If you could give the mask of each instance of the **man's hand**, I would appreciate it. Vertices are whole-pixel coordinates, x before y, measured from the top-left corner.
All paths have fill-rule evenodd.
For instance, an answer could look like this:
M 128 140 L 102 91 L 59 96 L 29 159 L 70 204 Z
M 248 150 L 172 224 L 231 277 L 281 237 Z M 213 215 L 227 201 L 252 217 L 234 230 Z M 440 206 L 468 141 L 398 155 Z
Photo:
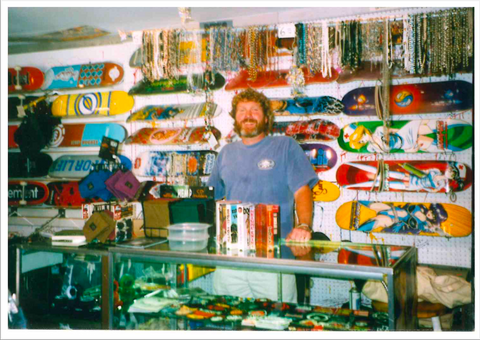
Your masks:
M 286 241 L 306 242 L 310 240 L 312 236 L 311 232 L 307 231 L 308 230 L 298 228 L 294 228 L 288 235 L 286 239 Z

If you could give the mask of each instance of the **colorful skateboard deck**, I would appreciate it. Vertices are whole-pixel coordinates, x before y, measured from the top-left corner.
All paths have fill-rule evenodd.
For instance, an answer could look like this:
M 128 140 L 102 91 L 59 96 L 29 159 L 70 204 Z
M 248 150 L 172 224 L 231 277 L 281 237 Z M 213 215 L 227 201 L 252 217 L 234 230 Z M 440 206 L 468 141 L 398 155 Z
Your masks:
M 130 89 L 129 94 L 132 95 L 144 95 L 167 94 L 187 92 L 188 91 L 187 76 L 181 76 L 177 79 L 162 79 L 151 82 L 145 79 L 140 82 Z M 211 90 L 217 90 L 221 88 L 225 85 L 225 78 L 217 72 L 214 77 L 214 83 L 207 87 Z M 203 90 L 204 78 L 204 74 L 193 74 L 193 82 L 196 87 L 194 90 Z
M 383 161 L 383 167 L 381 166 L 382 162 L 376 161 L 352 162 L 348 162 L 341 164 L 336 173 L 337 183 L 344 188 L 355 190 L 405 192 L 415 192 L 446 193 L 462 191 L 468 189 L 472 184 L 472 177 L 473 173 L 470 167 L 462 163 L 443 161 L 397 161 Z
M 127 122 L 136 121 L 148 121 L 171 120 L 185 120 L 208 116 L 207 114 L 211 117 L 218 117 L 222 112 L 221 107 L 213 103 L 209 111 L 207 103 L 199 103 L 197 104 L 190 104 L 168 105 L 161 106 L 149 105 L 134 113 L 127 119 Z
M 8 68 L 8 93 L 13 92 L 34 91 L 40 89 L 44 81 L 44 76 L 43 72 L 39 69 L 34 67 L 17 67 L 15 68 Z
M 125 144 L 135 144 L 158 145 L 179 145 L 198 144 L 207 143 L 206 135 L 208 130 L 204 127 L 178 128 L 143 128 L 137 131 L 126 139 Z M 211 130 L 217 140 L 221 137 L 221 132 L 217 129 L 211 126 Z
M 88 117 L 101 115 L 102 116 L 111 116 L 125 113 L 131 110 L 134 105 L 134 98 L 123 91 L 111 91 L 109 92 L 99 92 L 80 94 L 62 95 L 55 99 L 52 106 L 52 114 L 55 116 L 65 117 L 72 116 Z
M 91 39 L 111 34 L 111 32 L 105 31 L 95 27 L 85 25 L 64 30 L 57 31 L 49 33 L 39 35 L 27 36 L 15 37 L 9 38 L 9 41 L 22 42 L 52 42 L 69 41 L 73 41 Z
M 47 184 L 49 192 L 48 198 L 45 202 L 45 204 L 57 207 L 72 208 L 81 208 L 82 204 L 94 202 L 102 202 L 102 199 L 94 198 L 86 199 L 81 196 L 79 190 L 78 181 L 55 181 Z
M 206 176 L 210 175 L 216 160 L 217 152 L 211 151 L 148 151 L 140 154 L 135 160 L 132 172 L 137 176 L 145 176 L 164 177 Z
M 341 101 L 331 96 L 323 96 L 319 97 L 299 97 L 291 99 L 270 99 L 272 110 L 276 116 L 301 115 L 321 114 L 336 115 L 343 112 L 344 107 Z
M 8 174 L 9 178 L 17 178 L 40 177 L 48 175 L 48 170 L 52 163 L 52 159 L 50 155 L 44 153 L 40 153 L 34 157 L 27 157 L 20 153 L 8 152 Z
M 465 121 L 450 119 L 436 119 L 432 120 L 407 120 L 391 121 L 389 129 L 389 144 L 386 143 L 385 129 L 382 121 L 376 121 L 358 122 L 347 125 L 341 131 L 341 138 L 338 139 L 339 146 L 344 150 L 355 153 L 423 153 L 454 152 L 466 150 L 472 146 L 473 140 L 473 128 L 471 124 Z
M 53 162 L 48 170 L 48 174 L 50 177 L 74 179 L 78 179 L 86 177 L 90 173 L 92 165 L 106 163 L 103 159 L 95 155 L 62 155 Z M 132 163 L 126 156 L 118 155 L 120 163 L 131 171 Z
M 444 82 L 412 84 L 392 85 L 390 88 L 390 101 L 389 106 L 391 115 L 414 114 L 439 113 L 445 113 L 457 111 L 468 110 L 472 108 L 473 84 L 463 81 L 446 81 Z M 375 87 L 364 87 L 355 89 L 349 92 L 341 99 L 345 107 L 345 114 L 350 115 L 367 115 L 376 116 L 375 97 Z
M 8 203 L 10 206 L 31 205 L 38 205 L 44 203 L 47 199 L 49 194 L 49 190 L 45 184 L 41 182 L 31 181 L 8 181 Z
M 320 172 L 327 171 L 331 169 L 336 165 L 337 161 L 337 155 L 334 149 L 324 144 L 315 143 L 313 144 L 301 144 L 300 147 L 304 150 L 307 157 L 310 161 L 316 172 Z
M 337 139 L 340 135 L 340 128 L 333 123 L 329 121 L 321 119 L 316 119 L 316 120 L 288 122 L 275 122 L 273 126 L 273 134 L 283 134 L 291 137 L 300 142 L 315 141 L 332 141 Z
M 416 203 L 394 202 L 390 203 L 363 201 L 351 201 L 344 204 L 338 208 L 336 215 L 336 221 L 340 228 L 348 230 L 355 230 L 359 231 L 428 236 L 464 237 L 470 235 L 472 230 L 472 216 L 469 210 L 458 205 L 442 203 Z
M 85 88 L 93 87 L 112 86 L 122 81 L 124 73 L 123 67 L 114 63 L 96 63 L 94 64 L 74 65 L 53 67 L 45 73 L 45 81 L 41 88 L 45 90 L 60 89 Z
M 289 70 L 269 71 L 262 71 L 257 73 L 257 77 L 255 81 L 248 80 L 250 79 L 248 70 L 241 70 L 236 77 L 229 81 L 225 87 L 225 91 L 230 91 L 251 88 L 257 89 L 262 88 L 288 87 L 290 86 L 288 79 Z M 331 77 L 323 77 L 320 73 L 314 74 L 310 74 L 307 69 L 303 68 L 305 83 L 307 85 L 322 83 L 327 83 L 335 81 L 338 77 L 338 73 L 335 69 L 331 68 Z
M 320 202 L 329 202 L 334 201 L 338 199 L 340 195 L 340 190 L 338 186 L 332 183 L 327 181 L 319 180 L 319 182 L 314 186 L 312 190 L 313 196 L 313 201 Z
M 53 137 L 49 147 L 95 147 L 100 146 L 103 136 L 122 142 L 124 141 L 127 135 L 127 131 L 122 125 L 113 123 L 89 123 L 85 124 L 60 124 L 55 127 Z M 8 148 L 18 148 L 18 144 L 14 141 L 14 132 L 18 129 L 18 125 L 8 125 Z

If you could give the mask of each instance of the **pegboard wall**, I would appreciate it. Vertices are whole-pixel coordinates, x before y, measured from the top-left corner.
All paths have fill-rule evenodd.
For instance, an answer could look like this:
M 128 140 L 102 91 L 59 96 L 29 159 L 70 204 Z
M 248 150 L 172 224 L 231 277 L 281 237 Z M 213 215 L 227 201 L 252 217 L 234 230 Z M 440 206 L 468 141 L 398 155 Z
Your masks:
M 434 264 L 469 268 L 472 264 L 472 236 L 457 238 L 418 236 L 403 236 L 387 234 L 371 234 L 355 231 L 348 231 L 340 229 L 335 222 L 336 211 L 343 203 L 357 199 L 388 202 L 408 202 L 451 203 L 449 198 L 445 194 L 433 193 L 373 193 L 344 189 L 337 201 L 325 203 L 315 203 L 314 230 L 324 232 L 332 241 L 349 240 L 353 242 L 405 245 L 418 247 L 418 263 L 423 264 Z M 9 68 L 19 65 L 37 67 L 44 71 L 56 66 L 112 61 L 122 65 L 125 71 L 123 83 L 98 91 L 109 91 L 118 90 L 127 91 L 142 78 L 141 70 L 129 67 L 129 59 L 140 46 L 132 41 L 117 45 L 90 47 L 74 49 L 10 55 L 8 59 Z M 205 101 L 205 97 L 186 94 L 135 96 L 135 105 L 132 111 L 123 115 L 106 117 L 63 119 L 63 123 L 94 122 L 115 122 L 123 124 L 130 134 L 143 127 L 152 126 L 152 123 L 138 122 L 126 123 L 129 114 L 147 105 L 198 103 Z M 314 279 L 312 287 L 312 303 L 321 302 L 326 305 L 335 305 L 338 300 L 337 295 L 344 297 L 351 283 L 347 281 L 318 279 Z M 360 87 L 375 86 L 376 81 L 355 81 L 344 84 L 328 83 L 306 86 L 306 96 L 330 96 L 340 99 L 350 90 Z M 235 93 L 222 90 L 214 91 L 214 102 L 223 109 L 222 114 L 213 119 L 213 125 L 222 132 L 222 137 L 228 136 L 232 131 L 234 123 L 228 113 L 231 109 L 231 101 Z M 465 163 L 473 168 L 472 149 L 453 154 L 390 154 L 382 157 L 386 160 L 453 160 Z M 324 142 L 338 153 L 338 161 L 335 167 L 328 171 L 319 173 L 319 179 L 336 182 L 335 173 L 340 165 L 348 161 L 375 160 L 375 155 L 357 154 L 347 153 L 340 149 L 338 142 Z M 194 150 L 209 149 L 208 145 L 203 147 L 157 146 L 129 145 L 121 144 L 120 153 L 134 160 L 137 155 L 146 150 Z M 28 234 L 44 222 L 45 218 L 35 219 L 36 215 L 46 216 L 34 208 L 24 224 L 19 218 L 9 219 L 9 230 Z M 378 120 L 376 117 L 351 117 L 341 114 L 337 116 L 282 117 L 278 120 L 296 120 L 322 118 L 330 121 L 341 127 L 356 121 Z M 472 111 L 453 114 L 440 114 L 393 116 L 392 120 L 417 119 L 452 118 L 460 119 L 473 123 Z M 60 148 L 44 150 L 54 159 L 65 154 L 98 154 L 98 148 Z M 437 82 L 452 79 L 445 77 L 427 77 L 423 78 L 393 79 L 392 84 Z M 58 229 L 68 225 L 83 226 L 80 211 L 71 211 L 58 225 Z M 206 123 L 202 119 L 186 121 L 154 123 L 158 127 L 202 126 Z M 456 203 L 472 211 L 472 187 L 465 191 L 457 193 Z M 291 88 L 261 89 L 268 98 L 291 98 Z M 207 291 L 211 291 L 211 280 L 210 275 L 194 282 Z M 473 74 L 455 74 L 453 79 L 473 82 Z M 76 90 L 74 91 L 57 91 L 61 94 L 89 92 L 92 90 Z M 282 62 L 287 69 L 292 59 L 286 58 Z M 236 74 L 224 74 L 227 82 Z M 219 152 L 225 144 L 225 139 L 221 138 Z M 5 112 L 7 103 L 3 103 L 2 108 Z M 7 129 L 4 124 L 3 131 Z

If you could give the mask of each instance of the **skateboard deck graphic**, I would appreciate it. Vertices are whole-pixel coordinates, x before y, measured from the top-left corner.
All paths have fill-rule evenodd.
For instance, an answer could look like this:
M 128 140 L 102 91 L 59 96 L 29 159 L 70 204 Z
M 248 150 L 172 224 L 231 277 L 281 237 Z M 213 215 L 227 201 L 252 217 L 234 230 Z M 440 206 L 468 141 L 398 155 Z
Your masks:
M 374 202 L 366 201 L 352 201 L 345 203 L 339 207 L 336 213 L 336 221 L 340 228 L 348 230 L 355 230 L 359 231 L 428 236 L 464 237 L 471 234 L 472 228 L 472 217 L 470 211 L 465 208 L 455 204 L 437 203 Z
M 99 115 L 106 116 L 116 115 L 125 113 L 131 110 L 134 105 L 134 98 L 123 91 L 112 91 L 108 92 L 99 92 L 79 94 L 62 95 L 55 99 L 52 106 L 52 115 L 57 116 L 65 117 L 72 116 L 83 116 L 87 117 Z
M 315 141 L 332 141 L 337 139 L 340 135 L 340 128 L 333 123 L 329 121 L 321 119 L 315 119 L 317 120 L 290 122 L 275 122 L 273 126 L 273 134 L 283 134 L 291 137 L 300 142 Z
M 46 205 L 65 208 L 69 207 L 74 208 L 81 208 L 82 204 L 94 202 L 102 202 L 102 200 L 98 198 L 91 198 L 87 199 L 83 198 L 80 194 L 79 188 L 78 181 L 55 181 L 47 184 L 49 192 L 48 198 L 45 202 Z
M 118 83 L 123 79 L 124 71 L 122 66 L 114 63 L 97 63 L 93 64 L 75 65 L 53 67 L 45 73 L 45 81 L 41 88 L 45 90 L 60 89 L 84 88 L 91 87 L 111 86 Z
M 435 119 L 431 120 L 406 120 L 392 121 L 388 130 L 389 140 L 388 145 L 386 142 L 385 130 L 382 121 L 369 121 L 352 123 L 341 129 L 341 136 L 338 140 L 340 148 L 349 152 L 358 153 L 422 153 L 453 152 L 462 151 L 471 147 L 473 142 L 473 128 L 471 124 L 465 121 L 452 119 Z
M 197 104 L 190 104 L 168 105 L 160 106 L 150 105 L 145 107 L 129 116 L 126 122 L 137 121 L 147 121 L 170 120 L 182 120 L 193 119 L 207 116 L 207 114 L 212 117 L 218 117 L 222 112 L 221 107 L 213 103 L 209 111 L 207 103 L 199 103 Z
M 171 177 L 200 176 L 207 176 L 211 174 L 217 156 L 217 152 L 211 151 L 148 151 L 140 154 L 135 160 L 132 172 L 137 176 Z
M 241 70 L 236 77 L 229 81 L 225 87 L 226 91 L 238 90 L 250 88 L 258 89 L 261 88 L 289 87 L 290 85 L 288 79 L 289 70 L 269 71 L 262 71 L 257 73 L 257 79 L 254 81 L 249 80 L 249 74 L 248 70 Z M 310 74 L 306 68 L 302 68 L 305 80 L 305 85 L 317 84 L 318 83 L 327 83 L 335 81 L 338 77 L 338 73 L 335 69 L 331 68 L 331 77 L 323 77 L 320 72 L 316 74 Z
M 50 155 L 44 153 L 40 153 L 34 157 L 27 157 L 20 153 L 12 152 L 8 152 L 8 174 L 9 178 L 40 177 L 48 175 L 48 170 L 52 163 L 52 159 Z
M 31 181 L 8 181 L 8 204 L 12 206 L 29 205 L 38 205 L 44 203 L 47 199 L 49 194 L 49 190 L 45 184 L 41 182 Z
M 49 177 L 76 179 L 84 178 L 90 173 L 92 165 L 106 163 L 103 159 L 96 155 L 63 155 L 54 160 L 48 171 Z M 126 157 L 122 155 L 118 155 L 120 163 L 130 170 L 133 167 L 131 161 Z
M 384 161 L 383 170 L 379 161 L 366 161 L 364 162 L 348 162 L 341 164 L 336 173 L 337 182 L 342 188 L 357 190 L 403 192 L 415 192 L 446 193 L 462 191 L 468 189 L 472 183 L 472 169 L 463 163 L 444 161 Z
M 468 110 L 472 108 L 473 84 L 463 81 L 444 81 L 446 82 L 392 85 L 390 92 L 390 114 L 396 115 L 409 114 L 444 113 L 457 111 Z M 364 87 L 355 89 L 346 94 L 342 99 L 345 109 L 345 114 L 350 115 L 365 115 L 376 116 L 376 111 L 374 96 L 375 92 L 375 87 Z
M 206 127 L 193 127 L 191 128 L 143 128 L 137 131 L 126 139 L 125 144 L 135 144 L 158 145 L 171 145 L 175 144 L 177 145 L 200 144 L 207 143 L 206 134 L 208 131 Z M 212 131 L 217 140 L 221 137 L 221 132 L 212 126 L 210 131 Z
M 187 92 L 188 90 L 187 76 L 179 76 L 179 79 L 162 79 L 151 82 L 146 79 L 143 80 L 130 89 L 129 94 L 132 95 L 144 95 L 167 94 Z M 217 90 L 221 88 L 225 85 L 225 78 L 217 72 L 214 77 L 214 82 L 207 87 L 211 90 Z M 195 84 L 195 90 L 204 90 L 204 74 L 193 74 L 193 84 Z
M 313 144 L 300 144 L 301 148 L 304 150 L 307 157 L 310 161 L 316 172 L 320 172 L 327 171 L 333 168 L 337 162 L 337 155 L 334 149 L 324 144 L 315 143 Z
M 272 109 L 275 115 L 279 116 L 292 115 L 326 114 L 331 115 L 339 114 L 343 112 L 344 107 L 341 101 L 331 96 L 323 96 L 319 97 L 301 97 L 290 99 L 270 99 Z
M 85 124 L 61 124 L 56 126 L 54 132 L 54 136 L 49 146 L 50 147 L 96 147 L 100 146 L 103 137 L 105 136 L 120 142 L 120 143 L 124 141 L 127 135 L 126 129 L 122 125 L 113 123 L 96 123 L 94 124 L 89 123 Z
M 34 91 L 40 89 L 44 81 L 44 76 L 43 72 L 39 69 L 34 67 L 17 67 L 15 68 L 8 68 L 8 92 L 13 92 Z
M 320 180 L 312 189 L 313 197 L 313 201 L 320 202 L 329 202 L 334 201 L 338 199 L 340 195 L 340 190 L 338 186 L 332 183 L 327 181 Z

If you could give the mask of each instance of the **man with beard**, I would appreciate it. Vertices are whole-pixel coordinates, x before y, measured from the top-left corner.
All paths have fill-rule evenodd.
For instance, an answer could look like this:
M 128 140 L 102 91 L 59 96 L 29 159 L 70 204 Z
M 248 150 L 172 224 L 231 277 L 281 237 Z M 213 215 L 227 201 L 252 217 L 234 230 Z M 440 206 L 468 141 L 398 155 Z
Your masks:
M 231 116 L 235 119 L 234 130 L 242 140 L 226 145 L 221 151 L 207 185 L 215 187 L 215 199 L 236 200 L 253 203 L 276 204 L 280 206 L 280 237 L 290 241 L 305 242 L 310 240 L 312 236 L 311 224 L 312 220 L 313 202 L 311 190 L 319 180 L 304 152 L 294 139 L 284 136 L 268 136 L 272 128 L 274 118 L 269 101 L 264 95 L 251 89 L 247 89 L 233 98 Z M 259 298 L 278 299 L 277 284 L 279 274 L 273 273 L 217 268 L 214 274 L 214 294 Z M 286 302 L 296 302 L 297 294 L 294 275 L 282 275 L 282 300 Z M 297 222 L 294 218 L 294 206 L 296 212 Z

